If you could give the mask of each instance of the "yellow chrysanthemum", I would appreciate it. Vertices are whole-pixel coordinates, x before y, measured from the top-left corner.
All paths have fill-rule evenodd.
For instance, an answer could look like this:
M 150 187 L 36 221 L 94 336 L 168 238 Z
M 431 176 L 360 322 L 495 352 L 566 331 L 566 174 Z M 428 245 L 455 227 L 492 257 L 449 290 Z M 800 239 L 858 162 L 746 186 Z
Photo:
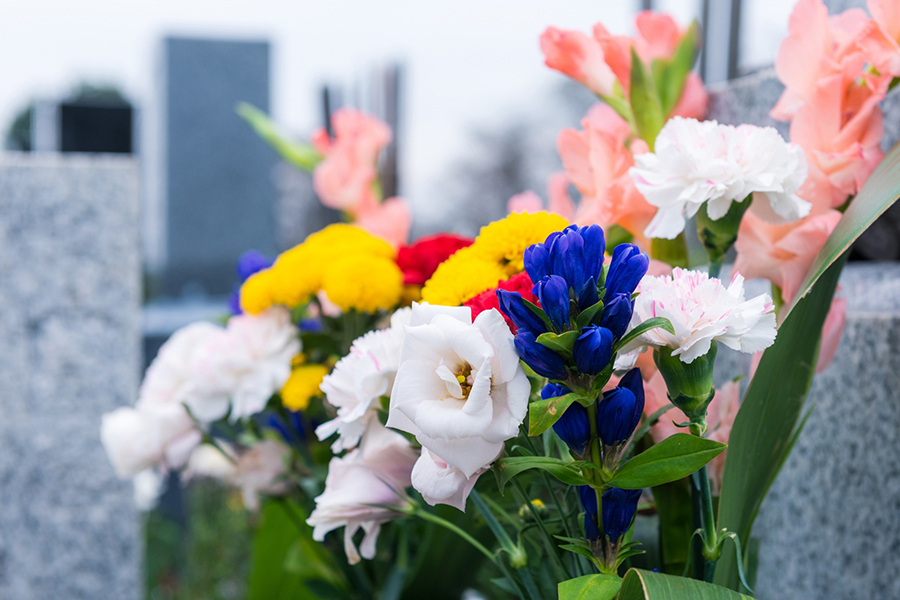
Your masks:
M 356 226 L 344 224 L 333 224 L 309 236 L 304 242 L 284 252 L 278 257 L 266 276 L 255 281 L 251 277 L 242 287 L 241 293 L 243 306 L 245 293 L 244 288 L 249 286 L 245 310 L 255 314 L 274 304 L 281 304 L 292 308 L 305 302 L 323 287 L 323 280 L 334 264 L 348 257 L 381 257 L 393 261 L 395 250 L 384 240 L 370 234 Z
M 315 364 L 305 364 L 293 369 L 289 378 L 283 387 L 280 393 L 283 405 L 291 411 L 301 411 L 307 408 L 312 398 L 323 395 L 319 388 L 323 379 L 329 372 L 328 368 L 323 365 Z
M 329 265 L 323 279 L 322 287 L 329 299 L 344 311 L 355 310 L 361 312 L 373 313 L 380 309 L 391 309 L 399 304 L 403 288 L 403 275 L 396 263 L 389 258 L 379 256 L 351 255 Z
M 274 302 L 272 295 L 273 287 L 273 280 L 274 276 L 271 269 L 264 269 L 252 275 L 245 281 L 240 290 L 240 303 L 243 311 L 250 314 L 259 314 L 271 306 Z
M 473 252 L 486 261 L 494 262 L 502 266 L 508 277 L 524 270 L 523 256 L 526 249 L 533 244 L 544 242 L 550 233 L 560 231 L 569 225 L 568 221 L 561 216 L 543 211 L 530 213 L 526 212 L 514 213 L 503 219 L 494 222 L 482 228 L 472 247 Z
M 480 293 L 497 285 L 499 281 L 507 279 L 506 271 L 499 263 L 488 261 L 479 256 L 474 245 L 458 251 L 438 266 L 431 278 L 427 281 L 422 289 L 422 300 L 432 304 L 451 306 L 458 306 Z

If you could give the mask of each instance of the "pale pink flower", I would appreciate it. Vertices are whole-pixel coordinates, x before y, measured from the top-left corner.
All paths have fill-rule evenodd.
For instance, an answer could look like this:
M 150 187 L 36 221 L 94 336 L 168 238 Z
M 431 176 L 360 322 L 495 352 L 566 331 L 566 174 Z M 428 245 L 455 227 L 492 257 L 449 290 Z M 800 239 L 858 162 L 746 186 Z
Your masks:
M 412 219 L 411 211 L 406 201 L 401 198 L 396 197 L 387 199 L 380 203 L 375 202 L 371 199 L 361 206 L 356 215 L 355 224 L 372 234 L 382 238 L 391 244 L 395 249 L 408 242 Z
M 642 234 L 657 210 L 643 198 L 628 173 L 634 162 L 632 154 L 647 152 L 646 144 L 639 140 L 631 141 L 630 146 L 626 145 L 631 136 L 629 125 L 607 105 L 599 104 L 592 107 L 582 122 L 583 130 L 565 129 L 558 136 L 557 147 L 569 180 L 583 195 L 573 218 L 575 224 L 584 225 L 596 223 L 604 226 L 619 225 L 634 235 L 642 247 L 650 247 Z
M 270 439 L 265 439 L 258 442 L 243 452 L 239 454 L 234 470 L 230 477 L 230 482 L 240 489 L 245 506 L 252 511 L 257 511 L 259 507 L 259 498 L 260 494 L 273 495 L 282 495 L 288 491 L 288 484 L 283 478 L 287 470 L 287 461 L 291 452 L 286 445 L 278 441 Z
M 654 153 L 635 155 L 635 166 L 629 172 L 637 188 L 651 205 L 659 209 L 644 232 L 648 237 L 672 239 L 684 230 L 685 218 L 693 217 L 705 203 L 710 219 L 717 220 L 726 215 L 733 202 L 740 202 L 752 194 L 751 212 L 770 222 L 781 223 L 794 221 L 807 215 L 812 205 L 795 194 L 806 178 L 807 169 L 803 151 L 799 146 L 786 143 L 773 127 L 719 125 L 716 121 L 701 122 L 676 116 L 666 123 L 656 140 Z
M 612 96 L 615 76 L 604 60 L 604 53 L 597 41 L 578 31 L 562 30 L 549 26 L 540 37 L 540 46 L 545 58 L 545 64 L 552 69 L 559 71 L 577 81 L 600 96 Z
M 446 504 L 464 512 L 467 498 L 478 479 L 488 468 L 480 469 L 468 477 L 460 470 L 450 465 L 442 459 L 423 447 L 419 458 L 413 468 L 411 476 L 411 482 L 413 487 L 422 494 L 424 500 L 431 505 Z
M 712 342 L 717 341 L 735 350 L 747 353 L 756 352 L 772 345 L 776 335 L 774 307 L 767 293 L 746 301 L 744 291 L 744 278 L 736 273 L 727 289 L 718 279 L 708 277 L 707 273 L 674 268 L 672 276 L 644 277 L 637 289 L 632 324 L 632 328 L 653 317 L 668 318 L 674 329 L 674 335 L 660 328 L 652 329 L 639 337 L 640 344 L 673 349 L 672 355 L 679 356 L 682 362 L 689 363 L 709 352 Z
M 830 210 L 823 214 L 810 216 L 791 224 L 775 225 L 765 222 L 751 214 L 745 215 L 741 223 L 735 247 L 737 255 L 733 270 L 749 278 L 765 278 L 781 289 L 782 297 L 787 305 L 793 301 L 801 283 L 806 276 L 815 258 L 842 216 L 838 211 Z
M 377 420 L 373 420 L 366 431 L 359 447 L 343 456 L 331 459 L 323 493 L 315 499 L 316 507 L 306 522 L 313 527 L 313 539 L 323 541 L 326 533 L 344 526 L 344 548 L 349 562 L 354 565 L 362 558 L 370 559 L 375 556 L 377 538 L 382 524 L 397 516 L 398 512 L 408 505 L 403 497 L 404 489 L 410 486 L 410 475 L 418 455 L 403 436 L 382 426 Z M 361 527 L 366 534 L 358 551 L 352 537 Z M 394 509 L 375 505 L 388 505 Z
M 872 55 L 879 56 L 875 60 L 875 64 L 883 63 L 887 65 L 891 75 L 900 77 L 900 6 L 895 0 L 868 0 L 867 6 L 877 26 L 877 30 L 860 44 Z
M 298 354 L 301 348 L 297 330 L 291 321 L 290 314 L 286 307 L 274 306 L 257 315 L 244 314 L 231 317 L 225 330 L 207 340 L 198 351 L 194 365 L 194 377 L 200 389 L 184 401 L 193 415 L 203 422 L 212 422 L 229 414 L 232 421 L 259 413 L 273 394 L 280 390 L 290 375 L 292 359 Z
M 672 111 L 672 116 L 677 116 L 702 120 L 706 117 L 709 98 L 702 81 L 699 75 L 692 70 L 687 76 L 679 99 Z
M 575 208 L 574 203 L 568 192 L 569 182 L 565 172 L 552 173 L 548 180 L 548 204 L 545 210 L 542 199 L 535 193 L 529 190 L 513 196 L 508 200 L 507 209 L 509 214 L 520 212 L 536 212 L 545 211 L 557 214 L 570 221 L 575 217 Z
M 314 146 L 326 156 L 315 168 L 313 178 L 315 191 L 326 206 L 343 211 L 354 217 L 362 205 L 377 201 L 373 187 L 377 178 L 377 164 L 379 152 L 391 141 L 391 131 L 386 124 L 372 116 L 351 108 L 341 108 L 330 117 L 334 133 L 333 141 L 319 131 L 313 136 Z
M 665 381 L 660 371 L 654 371 L 650 377 L 644 381 L 645 402 L 644 407 L 644 415 L 647 419 L 656 412 L 671 403 L 669 399 Z M 673 406 L 649 429 L 654 445 L 675 434 L 686 430 L 676 427 L 676 423 L 684 423 L 690 421 L 681 410 Z
M 338 361 L 333 371 L 325 377 L 320 387 L 325 394 L 325 401 L 338 410 L 335 418 L 318 426 L 316 432 L 318 439 L 323 440 L 338 432 L 339 436 L 332 446 L 332 451 L 336 453 L 356 447 L 370 420 L 375 419 L 378 400 L 383 396 L 390 396 L 396 372 L 400 362 L 400 353 L 405 325 L 409 322 L 410 309 L 401 309 L 392 316 L 390 328 L 370 332 L 358 338 L 352 343 L 349 354 Z
M 421 445 L 469 477 L 492 462 L 503 448 L 505 440 L 515 437 L 526 414 L 530 385 L 516 353 L 513 337 L 501 314 L 495 308 L 481 312 L 473 322 L 470 308 L 414 304 L 410 324 L 405 330 L 400 363 L 393 387 L 387 425 L 415 435 Z

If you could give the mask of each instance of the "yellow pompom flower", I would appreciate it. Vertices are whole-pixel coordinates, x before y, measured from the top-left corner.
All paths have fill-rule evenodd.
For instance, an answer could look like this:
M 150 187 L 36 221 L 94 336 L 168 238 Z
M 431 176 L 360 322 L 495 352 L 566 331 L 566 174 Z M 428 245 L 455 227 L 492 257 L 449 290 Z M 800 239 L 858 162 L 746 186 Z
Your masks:
M 352 310 L 373 313 L 381 309 L 387 310 L 395 307 L 399 304 L 403 290 L 403 274 L 394 260 L 381 256 L 351 255 L 329 265 L 323 279 L 322 288 L 330 300 L 345 312 Z
M 329 370 L 326 366 L 318 364 L 305 364 L 293 369 L 289 378 L 282 388 L 280 395 L 284 406 L 293 412 L 304 410 L 309 406 L 311 399 L 323 395 L 319 388 Z
M 254 315 L 259 314 L 274 304 L 273 295 L 273 281 L 274 275 L 271 269 L 264 269 L 250 276 L 241 287 L 240 292 L 240 304 L 243 311 Z
M 532 213 L 524 212 L 514 213 L 502 219 L 483 227 L 471 248 L 484 260 L 496 263 L 502 266 L 507 276 L 511 276 L 524 270 L 523 256 L 526 249 L 534 244 L 543 243 L 552 232 L 563 230 L 570 223 L 564 218 L 556 214 L 541 211 Z
M 488 261 L 479 256 L 474 245 L 459 250 L 438 266 L 431 278 L 426 282 L 421 292 L 422 300 L 429 303 L 450 306 L 458 306 L 480 293 L 497 285 L 499 281 L 507 279 L 506 271 L 499 263 Z

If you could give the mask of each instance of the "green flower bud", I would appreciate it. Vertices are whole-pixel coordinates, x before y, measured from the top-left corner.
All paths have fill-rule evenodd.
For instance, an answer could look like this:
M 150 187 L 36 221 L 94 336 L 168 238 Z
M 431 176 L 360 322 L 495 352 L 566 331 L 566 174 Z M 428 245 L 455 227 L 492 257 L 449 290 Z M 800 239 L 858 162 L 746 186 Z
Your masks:
M 670 401 L 690 419 L 692 433 L 701 435 L 706 432 L 706 410 L 715 394 L 715 388 L 713 380 L 713 371 L 717 349 L 717 343 L 713 341 L 708 353 L 689 363 L 682 362 L 679 356 L 672 354 L 672 349 L 664 347 L 658 348 L 654 351 L 654 360 L 665 380 Z

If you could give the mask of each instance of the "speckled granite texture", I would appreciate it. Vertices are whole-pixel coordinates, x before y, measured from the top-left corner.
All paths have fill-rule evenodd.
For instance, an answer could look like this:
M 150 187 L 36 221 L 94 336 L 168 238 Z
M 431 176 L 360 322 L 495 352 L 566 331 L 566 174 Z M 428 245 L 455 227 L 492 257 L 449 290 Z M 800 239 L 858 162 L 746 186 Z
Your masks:
M 761 542 L 757 596 L 764 600 L 858 600 L 900 598 L 900 581 L 896 576 L 900 561 L 900 457 L 900 263 L 850 263 L 842 274 L 839 294 L 848 300 L 847 325 L 833 364 L 815 378 L 808 401 L 817 403 L 804 431 L 763 506 L 753 532 Z M 749 356 L 726 350 L 717 364 L 717 378 L 720 382 L 749 369 Z M 767 290 L 763 282 L 748 282 L 748 296 Z
M 136 600 L 140 595 L 139 517 L 133 506 L 131 485 L 116 478 L 99 442 L 100 414 L 134 400 L 138 379 L 140 339 L 140 279 L 137 163 L 131 158 L 75 156 L 5 155 L 0 156 L 0 423 L 0 598 L 7 600 L 111 599 Z

